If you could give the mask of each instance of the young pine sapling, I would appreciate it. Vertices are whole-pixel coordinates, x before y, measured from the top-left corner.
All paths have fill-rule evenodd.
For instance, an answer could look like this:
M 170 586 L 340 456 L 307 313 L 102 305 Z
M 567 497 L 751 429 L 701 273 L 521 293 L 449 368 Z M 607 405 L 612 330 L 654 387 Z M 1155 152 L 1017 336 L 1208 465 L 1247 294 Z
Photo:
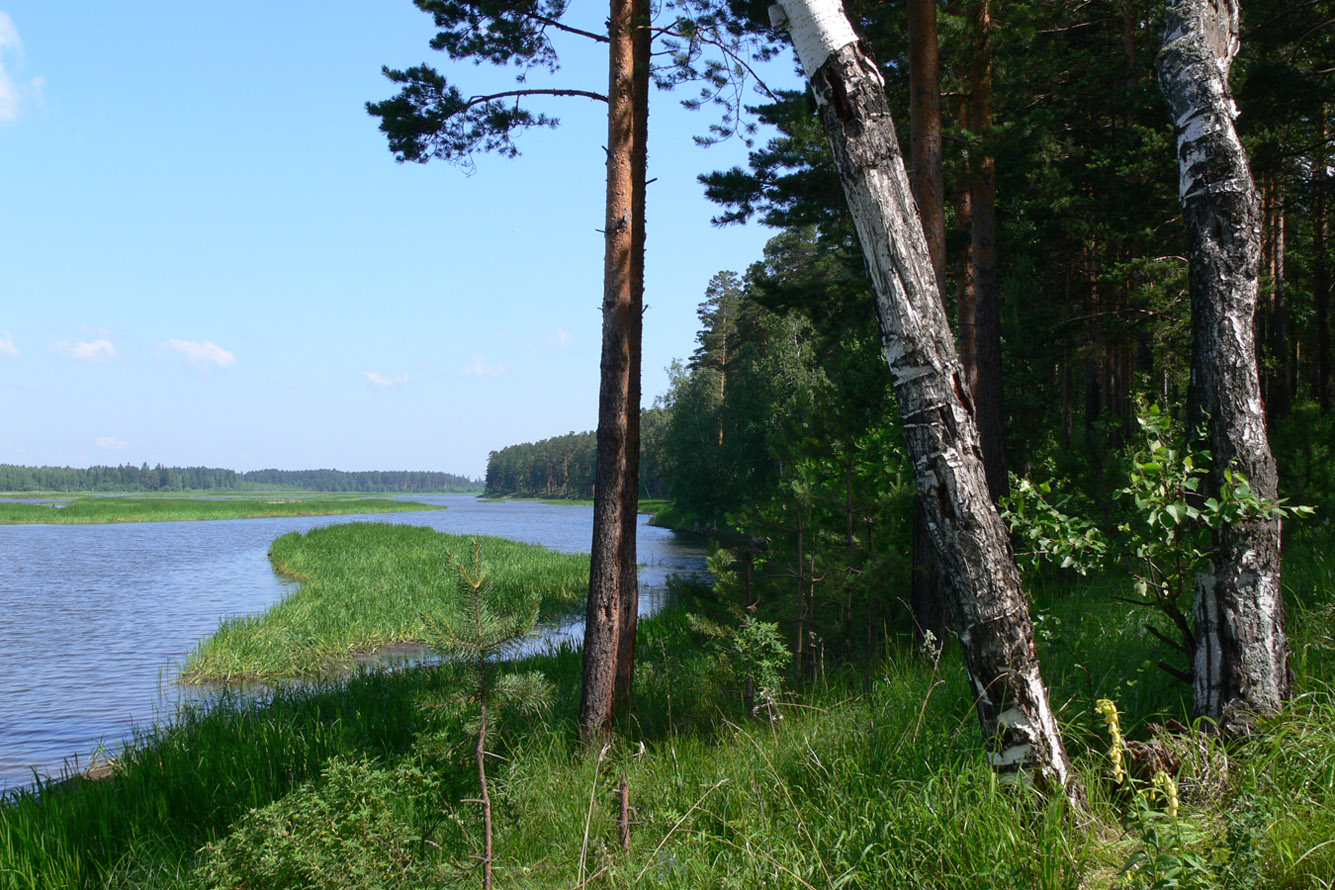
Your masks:
M 511 706 L 530 712 L 544 708 L 550 697 L 550 686 L 541 672 L 509 673 L 494 677 L 495 663 L 505 647 L 529 635 L 537 619 L 539 606 L 538 593 L 523 593 L 514 603 L 499 595 L 481 561 L 481 543 L 475 540 L 470 562 L 450 555 L 457 571 L 458 601 L 449 616 L 423 614 L 431 647 L 444 658 L 470 667 L 458 703 L 477 708 L 476 720 L 469 725 L 476 738 L 475 755 L 483 820 L 484 847 L 481 858 L 484 890 L 492 887 L 492 812 L 486 770 L 488 730 L 494 729 L 503 709 Z

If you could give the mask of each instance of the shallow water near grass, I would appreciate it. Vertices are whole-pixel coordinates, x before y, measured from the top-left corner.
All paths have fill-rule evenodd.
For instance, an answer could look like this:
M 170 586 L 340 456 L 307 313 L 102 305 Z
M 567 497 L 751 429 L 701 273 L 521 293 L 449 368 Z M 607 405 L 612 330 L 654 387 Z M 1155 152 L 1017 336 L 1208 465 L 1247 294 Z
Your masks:
M 145 724 L 171 712 L 179 701 L 207 696 L 209 691 L 178 687 L 175 673 L 190 648 L 215 630 L 221 617 L 258 612 L 285 596 L 291 585 L 274 574 L 267 558 L 268 545 L 280 535 L 338 523 L 369 521 L 426 526 L 446 533 L 490 535 L 539 544 L 563 552 L 588 552 L 593 508 L 522 501 L 485 501 L 465 494 L 410 499 L 448 505 L 448 510 L 388 514 L 97 525 L 0 526 L 0 792 L 31 783 L 34 773 L 57 775 L 65 765 L 81 769 L 100 748 L 113 753 L 135 723 Z M 641 515 L 638 533 L 642 615 L 663 605 L 668 575 L 703 571 L 704 545 L 700 540 L 649 526 Z M 540 645 L 578 644 L 582 620 L 544 628 Z

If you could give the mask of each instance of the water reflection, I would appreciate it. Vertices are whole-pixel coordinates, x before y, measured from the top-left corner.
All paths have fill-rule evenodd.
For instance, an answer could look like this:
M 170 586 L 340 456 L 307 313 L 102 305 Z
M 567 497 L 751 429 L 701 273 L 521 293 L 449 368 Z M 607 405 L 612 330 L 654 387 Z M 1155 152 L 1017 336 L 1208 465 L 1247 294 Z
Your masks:
M 493 535 L 542 545 L 565 552 L 588 552 L 593 509 L 518 501 L 493 502 L 459 495 L 416 498 L 449 506 L 448 510 L 363 516 L 295 517 L 221 521 L 59 526 L 0 526 L 0 790 L 30 782 L 34 772 L 57 773 L 66 759 L 77 755 L 82 763 L 101 744 L 113 750 L 134 723 L 148 723 L 186 697 L 202 693 L 175 685 L 175 672 L 190 649 L 225 616 L 258 612 L 284 596 L 288 583 L 273 574 L 266 555 L 270 541 L 283 534 L 337 523 L 364 520 L 422 525 L 453 534 Z M 637 539 L 641 564 L 641 615 L 662 605 L 667 575 L 703 571 L 701 543 L 649 525 L 642 516 Z M 578 642 L 582 628 L 578 621 L 547 629 L 547 643 Z

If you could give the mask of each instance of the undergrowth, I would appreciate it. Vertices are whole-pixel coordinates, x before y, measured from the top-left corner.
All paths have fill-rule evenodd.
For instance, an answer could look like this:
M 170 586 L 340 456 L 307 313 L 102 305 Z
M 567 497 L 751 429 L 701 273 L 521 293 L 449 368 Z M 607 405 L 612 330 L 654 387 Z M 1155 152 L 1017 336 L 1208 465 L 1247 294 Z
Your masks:
M 1172 787 L 1146 776 L 1113 783 L 1107 730 L 1094 709 L 1097 699 L 1115 699 L 1127 739 L 1149 742 L 1153 724 L 1183 718 L 1186 691 L 1157 665 L 1161 647 L 1113 597 L 1115 582 L 1094 577 L 1073 590 L 1049 581 L 1036 595 L 1041 656 L 1070 753 L 1090 795 L 1084 812 L 997 779 L 984 760 L 967 686 L 951 646 L 937 662 L 902 648 L 867 671 L 853 664 L 783 693 L 777 720 L 747 715 L 733 648 L 712 644 L 687 617 L 713 609 L 706 592 L 640 625 L 634 718 L 602 752 L 581 748 L 573 721 L 579 698 L 579 654 L 561 650 L 500 667 L 501 672 L 541 671 L 553 686 L 550 711 L 512 715 L 488 768 L 495 819 L 495 875 L 503 887 L 833 888 L 1094 888 L 1170 886 L 1330 888 L 1335 865 L 1335 689 L 1331 669 L 1335 589 L 1325 557 L 1331 535 L 1317 528 L 1294 538 L 1287 561 L 1297 698 L 1283 715 L 1265 720 L 1253 740 L 1226 749 L 1192 732 L 1172 736 L 1185 753 Z M 281 690 L 262 702 L 229 699 L 141 737 L 107 781 L 77 781 L 17 796 L 0 811 L 0 887 L 322 888 L 478 886 L 477 784 L 466 714 L 445 706 L 464 684 L 455 664 L 351 677 L 323 687 Z M 630 852 L 621 850 L 619 789 L 630 789 Z

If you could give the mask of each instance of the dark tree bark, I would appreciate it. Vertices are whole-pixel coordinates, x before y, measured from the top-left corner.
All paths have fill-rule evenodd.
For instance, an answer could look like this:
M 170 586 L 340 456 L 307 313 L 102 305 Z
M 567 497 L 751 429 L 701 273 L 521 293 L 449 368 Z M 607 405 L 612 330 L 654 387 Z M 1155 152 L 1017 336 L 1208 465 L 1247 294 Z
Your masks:
M 1257 370 L 1253 327 L 1261 248 L 1260 201 L 1232 121 L 1236 112 L 1226 75 L 1238 47 L 1239 10 L 1235 0 L 1170 0 L 1167 6 L 1163 46 L 1157 60 L 1158 77 L 1172 114 L 1177 138 L 1181 198 L 1189 238 L 1193 349 L 1188 421 L 1193 429 L 1205 423 L 1213 459 L 1209 485 L 1217 491 L 1225 470 L 1241 471 L 1258 497 L 1275 498 L 1277 490 L 1276 466 L 1269 447 Z M 1291 686 L 1280 583 L 1280 521 L 1259 519 L 1227 526 L 1216 537 L 1210 568 L 1197 578 L 1195 612 L 1197 646 L 1193 662 L 1193 710 L 1228 732 L 1245 729 L 1253 712 L 1276 712 L 1290 696 Z
M 624 507 L 628 490 L 635 497 L 629 454 L 632 383 L 633 253 L 634 185 L 632 154 L 634 103 L 633 0 L 612 0 L 609 22 L 610 43 L 604 286 L 601 367 L 590 579 L 584 637 L 580 721 L 582 735 L 589 740 L 609 730 L 613 722 L 623 603 L 627 595 L 621 561 L 628 549 L 633 553 L 634 522 L 627 528 Z
M 939 78 L 939 41 L 935 0 L 910 0 L 908 10 L 910 77 L 911 156 L 912 188 L 919 212 L 940 298 L 945 301 L 946 276 L 942 118 Z M 910 596 L 917 638 L 922 641 L 929 630 L 938 640 L 944 636 L 945 622 L 942 582 L 935 561 L 927 527 L 927 514 L 916 494 L 913 503 Z
M 1318 400 L 1322 412 L 1327 413 L 1331 410 L 1333 392 L 1335 388 L 1335 375 L 1332 371 L 1330 309 L 1331 283 L 1327 251 L 1329 230 L 1328 209 L 1330 179 L 1324 168 L 1325 161 L 1322 157 L 1318 175 L 1315 204 L 1314 237 L 1315 244 L 1314 283 L 1316 310 L 1316 388 Z
M 936 0 L 908 0 L 908 23 L 910 78 L 911 182 L 939 292 L 943 301 L 946 290 L 946 271 L 942 116 L 939 80 L 939 44 Z
M 976 406 L 989 491 L 993 501 L 999 501 L 1008 491 L 1008 475 L 1005 448 L 1000 315 L 1000 289 L 997 266 L 996 231 L 996 160 L 984 149 L 971 162 L 970 206 L 976 361 L 973 375 L 966 374 Z M 970 77 L 969 126 L 974 135 L 985 139 L 993 124 L 992 101 L 993 88 L 992 39 L 993 28 L 989 0 L 976 0 L 970 15 L 974 41 Z
M 1278 421 L 1290 412 L 1292 396 L 1289 386 L 1288 312 L 1285 273 L 1285 205 L 1282 185 L 1272 181 L 1273 205 L 1271 219 L 1272 236 L 1270 265 L 1273 287 L 1269 318 L 1268 342 L 1272 365 L 1266 388 L 1266 403 L 1270 417 Z
M 970 397 L 966 391 L 898 145 L 879 69 L 851 28 L 837 0 L 792 0 L 771 8 L 771 18 L 787 23 L 812 88 L 871 277 L 886 358 L 893 378 L 918 491 L 928 515 L 928 526 L 944 573 L 951 624 L 961 640 L 985 743 L 998 772 L 1029 774 L 1040 787 L 1080 799 L 1080 787 L 1071 770 L 1040 674 L 1028 610 L 1004 524 L 989 498 Z

